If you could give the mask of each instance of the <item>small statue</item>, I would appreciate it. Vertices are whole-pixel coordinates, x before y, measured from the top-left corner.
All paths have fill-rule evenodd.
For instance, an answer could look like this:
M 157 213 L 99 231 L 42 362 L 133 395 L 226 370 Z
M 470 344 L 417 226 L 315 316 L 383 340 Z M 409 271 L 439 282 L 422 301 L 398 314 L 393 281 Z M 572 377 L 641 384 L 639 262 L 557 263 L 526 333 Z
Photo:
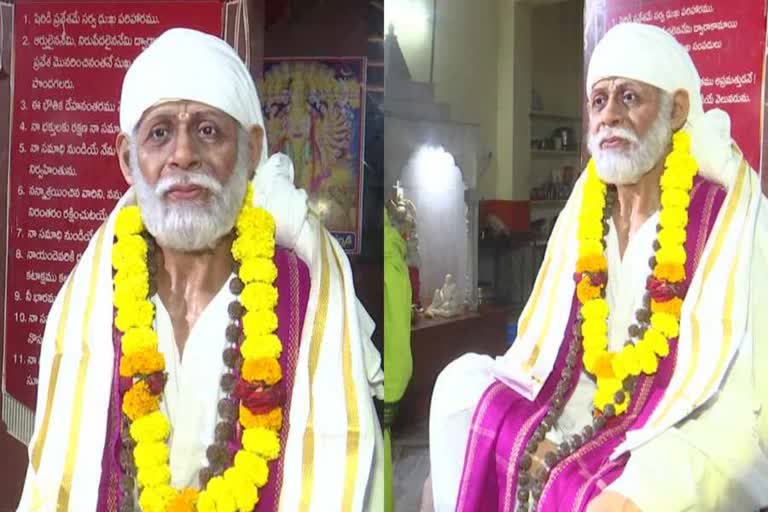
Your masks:
M 425 312 L 425 316 L 429 318 L 440 317 L 448 318 L 459 315 L 461 311 L 461 307 L 456 283 L 453 275 L 447 274 L 445 278 L 443 286 L 435 291 L 432 302 Z

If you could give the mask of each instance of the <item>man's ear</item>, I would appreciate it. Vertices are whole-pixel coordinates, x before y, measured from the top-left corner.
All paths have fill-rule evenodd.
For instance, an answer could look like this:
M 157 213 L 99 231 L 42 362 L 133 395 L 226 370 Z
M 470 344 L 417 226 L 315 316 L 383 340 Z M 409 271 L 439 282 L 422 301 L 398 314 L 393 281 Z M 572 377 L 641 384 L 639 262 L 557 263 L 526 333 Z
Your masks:
M 253 125 L 249 131 L 249 140 L 251 159 L 251 174 L 248 178 L 252 178 L 261 160 L 262 151 L 267 150 L 263 146 L 263 137 L 264 131 L 262 127 L 258 125 Z
M 690 102 L 688 92 L 685 90 L 681 89 L 674 92 L 673 97 L 673 103 L 671 125 L 673 131 L 676 132 L 684 126 L 688 116 L 690 108 Z
M 119 163 L 124 179 L 129 186 L 133 186 L 133 181 L 130 164 L 130 137 L 121 131 L 117 136 L 115 145 Z

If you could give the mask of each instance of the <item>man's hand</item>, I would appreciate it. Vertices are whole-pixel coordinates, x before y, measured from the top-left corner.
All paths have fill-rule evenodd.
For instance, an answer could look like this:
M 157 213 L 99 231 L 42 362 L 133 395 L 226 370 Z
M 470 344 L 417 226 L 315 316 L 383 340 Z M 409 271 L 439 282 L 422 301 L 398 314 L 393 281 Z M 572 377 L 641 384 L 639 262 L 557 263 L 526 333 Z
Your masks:
M 607 492 L 603 492 L 590 502 L 587 508 L 587 512 L 640 512 L 640 509 L 630 500 L 621 494 L 615 492 L 609 491 Z

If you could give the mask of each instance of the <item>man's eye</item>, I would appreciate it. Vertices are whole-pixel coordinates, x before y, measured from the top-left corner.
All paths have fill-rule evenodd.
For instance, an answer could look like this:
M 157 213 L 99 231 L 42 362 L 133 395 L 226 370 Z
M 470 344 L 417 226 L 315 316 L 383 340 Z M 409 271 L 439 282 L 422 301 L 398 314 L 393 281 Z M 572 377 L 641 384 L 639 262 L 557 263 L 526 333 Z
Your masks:
M 592 103 L 593 107 L 599 108 L 605 105 L 605 98 L 601 96 L 598 96 L 593 99 Z
M 212 137 L 216 135 L 217 131 L 215 127 L 211 125 L 205 125 L 200 127 L 200 134 L 206 137 Z
M 157 127 L 153 128 L 150 134 L 153 139 L 158 140 L 165 138 L 168 134 L 168 130 L 166 128 L 162 127 Z
M 637 100 L 637 96 L 635 93 L 631 92 L 625 92 L 623 96 L 624 101 L 630 103 L 634 102 Z

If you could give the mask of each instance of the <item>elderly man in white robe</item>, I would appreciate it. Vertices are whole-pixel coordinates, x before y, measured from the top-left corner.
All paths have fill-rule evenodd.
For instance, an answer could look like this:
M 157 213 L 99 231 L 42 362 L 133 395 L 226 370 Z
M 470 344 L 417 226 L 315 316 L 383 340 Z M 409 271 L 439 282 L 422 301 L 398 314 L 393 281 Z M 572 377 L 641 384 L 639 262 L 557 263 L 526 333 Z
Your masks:
M 376 510 L 381 504 L 381 435 L 371 396 L 383 390 L 379 355 L 369 339 L 375 325 L 355 297 L 349 264 L 339 245 L 308 211 L 306 194 L 293 186 L 293 167 L 285 155 L 268 157 L 259 99 L 251 76 L 233 49 L 217 37 L 186 29 L 173 29 L 160 36 L 134 61 L 123 82 L 117 147 L 120 167 L 130 188 L 91 242 L 54 303 L 46 328 L 40 362 L 40 384 L 28 470 L 19 511 L 280 511 Z
M 766 317 L 756 309 L 768 286 L 768 206 L 758 178 L 731 139 L 728 115 L 719 110 L 703 111 L 699 75 L 686 50 L 661 28 L 638 24 L 620 24 L 609 30 L 593 51 L 587 75 L 590 162 L 556 224 L 533 292 L 519 320 L 518 337 L 508 352 L 496 360 L 471 353 L 451 363 L 439 376 L 432 399 L 430 427 L 431 485 L 435 511 L 580 511 L 597 512 L 754 511 L 768 505 L 767 400 Z

